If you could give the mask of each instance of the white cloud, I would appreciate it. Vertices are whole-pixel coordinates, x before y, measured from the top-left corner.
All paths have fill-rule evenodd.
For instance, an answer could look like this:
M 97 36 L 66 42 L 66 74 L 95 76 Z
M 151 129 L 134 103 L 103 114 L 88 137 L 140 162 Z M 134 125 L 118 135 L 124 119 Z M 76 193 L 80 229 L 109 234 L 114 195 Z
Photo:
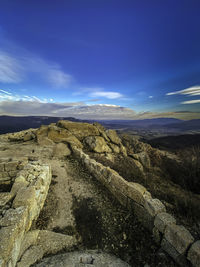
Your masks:
M 195 99 L 197 100 L 190 100 L 181 102 L 181 104 L 193 104 L 200 103 L 200 99 Z
M 69 117 L 73 117 L 81 119 L 85 119 L 100 120 L 102 119 L 107 120 L 111 119 L 122 120 L 124 119 L 129 120 L 143 119 L 160 118 L 170 118 L 168 117 L 183 119 L 200 119 L 200 112 L 181 111 L 179 112 L 165 112 L 161 113 L 151 112 L 145 112 L 137 113 L 132 109 L 114 105 L 105 104 L 87 105 L 83 102 L 63 103 L 50 103 L 40 102 L 33 99 L 33 96 L 30 101 L 21 100 L 13 101 L 17 99 L 12 96 L 7 96 L 12 98 L 10 99 L 1 99 L 4 101 L 0 101 L 0 115 L 19 115 L 46 116 Z
M 72 80 L 72 76 L 63 72 L 62 70 L 50 68 L 48 71 L 48 79 L 51 84 L 56 87 L 68 87 Z
M 18 83 L 22 81 L 23 77 L 23 69 L 22 65 L 18 62 L 18 60 L 7 53 L 0 51 L 0 82 L 3 83 Z
M 42 100 L 35 96 L 32 96 L 32 99 L 38 102 L 41 102 L 42 104 Z
M 4 90 L 0 89 L 0 92 L 5 93 L 3 94 L 11 95 L 11 93 Z
M 154 98 L 152 97 L 154 96 L 149 96 L 150 99 Z
M 123 95 L 121 93 L 115 92 L 109 92 L 101 91 L 98 91 L 90 93 L 90 96 L 93 97 L 104 97 L 110 99 L 114 99 L 121 98 Z
M 37 56 L 30 54 L 25 53 L 25 57 L 23 54 L 17 57 L 11 53 L 5 52 L 0 49 L 0 83 L 19 83 L 29 78 L 30 75 L 35 74 L 41 81 L 46 82 L 52 86 L 58 88 L 67 88 L 72 81 L 72 76 L 64 71 L 59 64 L 49 62 Z
M 167 93 L 166 95 L 178 95 L 176 94 L 183 95 L 187 95 L 191 96 L 200 95 L 200 86 L 195 86 L 191 87 L 181 90 Z
M 50 103 L 40 102 L 36 100 L 32 101 L 18 100 L 20 101 L 5 100 L 7 101 L 0 101 L 0 114 L 15 115 L 33 115 L 40 116 L 38 115 L 69 117 L 74 117 L 82 119 L 94 119 L 92 120 L 99 119 L 133 119 L 136 113 L 131 109 L 118 106 L 114 105 L 105 104 L 93 105 L 87 105 L 83 102 L 65 103 Z

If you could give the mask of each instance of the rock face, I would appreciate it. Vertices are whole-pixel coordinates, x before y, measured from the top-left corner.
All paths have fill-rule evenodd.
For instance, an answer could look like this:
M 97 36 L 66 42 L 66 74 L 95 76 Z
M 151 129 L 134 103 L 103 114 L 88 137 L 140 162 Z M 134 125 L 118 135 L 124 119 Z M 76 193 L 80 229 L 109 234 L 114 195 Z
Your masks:
M 10 197 L 14 199 L 12 203 L 6 208 L 8 209 L 4 211 L 3 216 L 0 220 L 0 262 L 2 267 L 7 266 L 15 267 L 20 253 L 20 248 L 26 233 L 30 228 L 33 222 L 39 215 L 40 211 L 42 208 L 47 195 L 49 186 L 51 179 L 51 171 L 48 165 L 41 165 L 38 163 L 36 164 L 27 164 L 23 170 L 19 172 L 15 180 L 12 188 L 10 193 Z M 14 168 L 14 165 L 8 164 L 9 168 Z M 5 201 L 3 204 L 7 203 Z
M 77 252 L 67 253 L 60 255 L 55 256 L 46 258 L 41 261 L 41 263 L 35 265 L 35 266 L 40 267 L 47 267 L 45 266 L 54 267 L 61 267 L 59 266 L 68 267 L 94 266 L 103 267 L 129 267 L 131 266 L 121 260 L 112 255 L 105 253 L 97 251 L 87 251 L 85 252 Z
M 58 127 L 63 128 L 69 131 L 71 134 L 76 136 L 79 140 L 83 140 L 84 137 L 91 135 L 95 136 L 99 135 L 99 131 L 98 130 L 95 126 L 88 123 L 82 123 L 66 121 L 59 121 L 57 124 Z
M 106 133 L 108 137 L 111 141 L 113 143 L 117 145 L 118 145 L 122 142 L 121 141 L 116 132 L 117 131 L 111 130 L 107 130 Z
M 112 151 L 108 146 L 106 143 L 104 138 L 99 136 L 89 136 L 84 139 L 84 140 L 87 145 L 88 145 L 89 149 L 95 152 L 101 153 L 106 152 L 112 152 Z
M 98 153 L 114 153 L 126 155 L 126 148 L 122 145 L 121 140 L 117 134 L 115 130 L 105 130 L 100 124 L 96 123 L 92 124 L 86 123 L 80 123 L 67 121 L 58 121 L 57 125 L 53 124 L 46 126 L 42 126 L 35 132 L 37 142 L 41 145 L 46 146 L 51 146 L 57 143 L 64 143 L 68 144 L 71 148 L 75 147 L 83 149 L 88 149 L 93 152 Z
M 115 199 L 147 229 L 151 232 L 155 242 L 179 264 L 183 266 L 188 266 L 188 260 L 195 266 L 200 266 L 200 244 L 185 227 L 176 224 L 176 219 L 167 212 L 164 204 L 158 198 L 153 198 L 150 192 L 136 180 L 134 175 L 138 172 L 140 176 L 151 169 L 153 163 L 152 155 L 156 155 L 155 151 L 148 145 L 133 139 L 131 143 L 125 139 L 121 139 L 114 130 L 105 130 L 100 124 L 76 123 L 62 120 L 55 124 L 43 126 L 36 130 L 29 130 L 9 135 L 8 139 L 13 142 L 26 142 L 26 146 L 34 144 L 31 151 L 25 159 L 12 160 L 8 159 L 0 162 L 0 185 L 8 185 L 12 188 L 7 192 L 0 193 L 0 267 L 49 266 L 80 266 L 84 265 L 105 266 L 129 266 L 120 260 L 101 253 L 83 253 L 77 252 L 46 258 L 44 256 L 57 253 L 63 250 L 70 250 L 81 242 L 82 235 L 78 236 L 81 226 L 77 232 L 75 230 L 81 220 L 86 220 L 86 226 L 95 218 L 95 223 L 91 228 L 96 230 L 97 224 L 101 224 L 103 216 L 97 210 L 89 209 L 91 196 L 95 192 L 83 175 L 80 179 L 85 179 L 84 191 L 79 190 L 84 186 L 77 179 L 81 172 L 73 176 L 73 180 L 67 178 L 65 165 L 68 157 L 68 161 L 76 159 L 77 164 L 81 163 L 92 177 L 97 179 Z M 44 228 L 35 228 L 34 222 L 38 217 L 46 199 L 51 179 L 51 170 L 49 162 L 54 166 L 59 164 L 59 168 L 53 175 L 54 190 L 58 190 L 55 198 L 47 198 L 47 204 L 52 201 L 55 214 Z M 105 165 L 94 159 L 94 155 L 112 161 L 113 165 L 118 163 L 120 169 L 128 159 L 130 166 L 134 171 L 133 179 L 125 179 L 110 165 Z M 48 164 L 41 163 L 39 154 L 33 151 L 40 146 L 46 154 Z M 44 226 L 50 212 L 47 208 L 38 221 L 42 220 Z M 123 243 L 127 238 L 127 233 L 123 233 L 122 243 L 120 242 L 119 249 L 123 248 Z M 87 192 L 86 205 L 81 205 L 82 197 Z M 58 186 L 56 178 L 59 174 L 62 183 Z M 78 215 L 73 213 L 80 204 Z M 102 229 L 110 228 L 103 225 Z M 158 152 L 158 158 L 162 155 Z M 102 201 L 102 206 L 106 203 Z M 87 210 L 87 216 L 84 215 Z

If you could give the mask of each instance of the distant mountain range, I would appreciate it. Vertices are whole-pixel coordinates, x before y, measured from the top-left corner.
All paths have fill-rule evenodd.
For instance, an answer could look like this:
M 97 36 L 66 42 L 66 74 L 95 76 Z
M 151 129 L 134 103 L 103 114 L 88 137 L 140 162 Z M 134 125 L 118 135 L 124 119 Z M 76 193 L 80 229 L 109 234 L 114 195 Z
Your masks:
M 67 118 L 62 117 L 58 117 L 38 116 L 25 116 L 21 117 L 13 116 L 0 116 L 0 134 L 15 132 L 28 129 L 31 128 L 38 128 L 42 125 L 48 125 L 51 123 L 55 123 L 59 120 L 66 119 L 64 120 L 76 121 L 80 121 L 80 120 L 70 117 L 65 117 Z
M 107 128 L 123 129 L 124 128 L 132 130 L 137 129 L 153 130 L 157 130 L 161 129 L 165 131 L 172 130 L 180 132 L 181 131 L 200 130 L 200 119 L 185 121 L 177 119 L 171 118 L 158 118 L 154 119 L 134 120 L 99 120 L 98 122 L 102 124 Z M 41 125 L 47 125 L 51 123 L 55 123 L 59 120 L 63 119 L 73 121 L 90 122 L 94 122 L 94 120 L 82 120 L 76 119 L 72 117 L 59 117 L 37 116 L 26 116 L 22 117 L 12 116 L 0 116 L 0 134 L 14 132 L 31 128 L 37 128 Z

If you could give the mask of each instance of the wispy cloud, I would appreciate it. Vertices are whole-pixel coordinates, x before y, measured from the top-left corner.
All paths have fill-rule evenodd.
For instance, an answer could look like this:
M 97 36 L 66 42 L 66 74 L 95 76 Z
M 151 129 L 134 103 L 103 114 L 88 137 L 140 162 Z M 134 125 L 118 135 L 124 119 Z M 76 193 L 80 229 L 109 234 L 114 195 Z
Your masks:
M 181 102 L 181 104 L 195 104 L 200 103 L 200 99 L 196 99 L 194 100 L 190 100 Z
M 68 87 L 72 80 L 72 76 L 66 73 L 61 70 L 53 68 L 52 68 L 48 70 L 48 79 L 51 84 L 56 87 Z
M 3 94 L 11 95 L 11 93 L 7 91 L 0 89 L 0 93 L 5 93 Z
M 0 83 L 19 83 L 25 80 L 29 79 L 29 75 L 36 74 L 39 79 L 49 84 L 53 87 L 60 88 L 67 88 L 73 79 L 71 75 L 65 72 L 59 64 L 50 62 L 32 54 L 27 54 L 27 53 L 16 56 L 11 53 L 0 50 Z
M 21 95 L 17 95 L 6 91 L 1 89 L 0 90 L 0 104 L 3 101 L 12 101 L 14 104 L 16 101 L 31 102 L 36 102 L 43 103 L 52 102 L 54 101 L 51 97 L 51 99 L 44 98 L 42 99 L 36 96 Z
M 191 87 L 181 90 L 167 93 L 166 95 L 184 95 L 195 96 L 200 95 L 200 86 L 194 86 L 192 87 Z
M 96 91 L 89 94 L 91 95 L 89 96 L 94 97 L 102 97 L 110 99 L 115 99 L 123 97 L 123 95 L 121 93 L 117 92 L 112 92 L 100 91 Z
M 23 74 L 24 70 L 23 67 L 18 60 L 7 53 L 0 51 L 0 82 L 3 83 L 17 83 L 21 82 L 23 78 Z

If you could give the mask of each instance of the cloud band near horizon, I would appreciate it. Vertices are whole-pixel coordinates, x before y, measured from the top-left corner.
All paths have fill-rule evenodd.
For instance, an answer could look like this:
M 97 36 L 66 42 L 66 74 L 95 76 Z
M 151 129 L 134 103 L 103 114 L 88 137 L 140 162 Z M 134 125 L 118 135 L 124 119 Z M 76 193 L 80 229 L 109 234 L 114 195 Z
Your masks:
M 183 111 L 167 112 L 142 112 L 138 113 L 131 109 L 115 105 L 103 104 L 98 104 L 88 105 L 84 102 L 64 103 L 49 103 L 41 102 L 36 99 L 34 100 L 30 101 L 21 100 L 17 101 L 8 100 L 4 101 L 0 101 L 0 115 L 29 116 L 42 116 L 65 117 L 74 117 L 80 119 L 103 120 L 136 120 L 158 118 L 175 118 L 188 120 L 191 119 L 200 119 L 200 112 Z

